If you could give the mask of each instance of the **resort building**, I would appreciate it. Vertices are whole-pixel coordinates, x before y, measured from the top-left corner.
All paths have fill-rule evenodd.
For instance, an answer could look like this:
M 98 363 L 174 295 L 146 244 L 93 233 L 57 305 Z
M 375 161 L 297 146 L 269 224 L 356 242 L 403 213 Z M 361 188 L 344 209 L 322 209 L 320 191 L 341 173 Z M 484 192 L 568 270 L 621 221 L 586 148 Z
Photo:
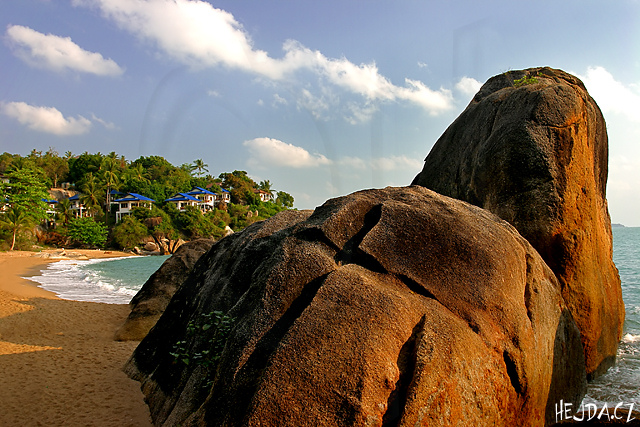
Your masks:
M 263 190 L 255 189 L 253 193 L 259 195 L 260 199 L 261 202 L 265 202 L 272 201 L 273 197 L 271 193 Z
M 124 197 L 114 200 L 113 203 L 117 203 L 116 218 L 116 223 L 121 221 L 122 217 L 125 216 L 130 215 L 132 210 L 137 207 L 143 207 L 151 209 L 153 203 L 156 201 L 136 193 L 127 193 Z
M 177 193 L 170 198 L 164 201 L 172 203 L 181 211 L 184 211 L 186 206 L 197 206 L 204 213 L 215 209 L 219 203 L 230 203 L 230 191 L 223 189 L 220 194 L 211 191 L 200 187 L 195 187 L 191 190 L 184 193 Z
M 169 199 L 165 199 L 165 201 L 174 204 L 179 211 L 183 212 L 187 206 L 196 206 L 200 208 L 200 209 L 204 211 L 203 207 L 204 203 L 197 198 L 187 193 L 177 193 Z
M 56 211 L 56 207 L 58 203 L 58 201 L 53 199 L 50 200 L 42 198 L 44 199 L 40 199 L 47 204 L 47 208 L 46 213 L 49 215 L 55 215 Z
M 90 216 L 85 206 L 80 200 L 80 194 L 78 193 L 69 198 L 70 208 L 76 218 L 82 218 L 88 216 Z
M 195 198 L 201 202 L 200 207 L 203 212 L 214 209 L 221 199 L 220 195 L 200 187 L 194 187 L 192 190 L 186 193 L 188 195 Z

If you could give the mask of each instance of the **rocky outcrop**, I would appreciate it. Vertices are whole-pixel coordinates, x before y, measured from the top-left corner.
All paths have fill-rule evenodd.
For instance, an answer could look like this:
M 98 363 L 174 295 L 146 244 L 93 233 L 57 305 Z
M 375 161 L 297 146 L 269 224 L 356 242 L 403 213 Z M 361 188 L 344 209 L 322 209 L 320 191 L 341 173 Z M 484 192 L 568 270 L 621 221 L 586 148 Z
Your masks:
M 138 341 L 142 339 L 155 324 L 162 314 L 176 291 L 186 279 L 200 257 L 212 247 L 214 241 L 210 239 L 198 239 L 184 244 L 169 258 L 161 266 L 147 281 L 140 290 L 133 298 L 130 303 L 132 310 L 125 322 L 115 334 L 115 339 L 121 341 L 133 340 Z
M 581 331 L 588 376 L 597 376 L 614 363 L 624 319 L 624 309 L 618 272 L 612 261 L 612 234 L 605 193 L 608 168 L 608 143 L 605 123 L 600 110 L 579 79 L 562 71 L 548 68 L 535 68 L 521 71 L 512 71 L 492 78 L 485 83 L 465 110 L 444 133 L 427 156 L 423 170 L 412 182 L 443 194 L 485 208 L 512 224 L 537 250 L 559 279 L 563 296 Z
M 554 404 L 561 400 L 579 405 L 586 382 L 579 332 L 564 303 L 556 277 L 534 249 L 512 226 L 485 210 L 417 186 L 363 191 L 329 201 L 312 213 L 286 211 L 217 242 L 202 258 L 183 286 L 176 293 L 160 320 L 137 348 L 125 370 L 140 381 L 156 425 L 268 426 L 453 425 L 538 425 L 554 419 Z M 212 315 L 225 321 L 212 322 Z

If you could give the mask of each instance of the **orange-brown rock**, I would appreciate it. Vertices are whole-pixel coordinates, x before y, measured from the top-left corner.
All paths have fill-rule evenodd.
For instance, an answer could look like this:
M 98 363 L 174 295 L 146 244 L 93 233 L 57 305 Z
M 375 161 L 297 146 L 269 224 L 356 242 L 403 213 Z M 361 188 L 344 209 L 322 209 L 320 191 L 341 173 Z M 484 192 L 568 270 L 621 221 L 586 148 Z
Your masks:
M 612 260 L 612 236 L 605 192 L 608 168 L 608 142 L 605 122 L 600 110 L 579 79 L 562 71 L 549 68 L 535 68 L 521 71 L 511 71 L 492 78 L 486 82 L 465 110 L 439 139 L 427 157 L 422 171 L 412 182 L 442 194 L 466 201 L 489 210 L 512 224 L 538 251 L 560 281 L 563 296 L 581 332 L 589 377 L 598 376 L 614 363 L 624 320 L 624 309 L 618 272 Z
M 554 419 L 554 405 L 561 400 L 579 405 L 587 383 L 579 332 L 564 303 L 556 277 L 528 242 L 509 224 L 487 211 L 418 186 L 364 191 L 329 201 L 312 213 L 286 211 L 217 242 L 199 261 L 196 269 L 178 290 L 160 320 L 140 344 L 125 369 L 140 381 L 156 425 L 263 426 L 450 426 L 457 425 L 538 426 Z M 219 327 L 212 326 L 210 313 L 234 318 L 228 337 L 221 339 Z

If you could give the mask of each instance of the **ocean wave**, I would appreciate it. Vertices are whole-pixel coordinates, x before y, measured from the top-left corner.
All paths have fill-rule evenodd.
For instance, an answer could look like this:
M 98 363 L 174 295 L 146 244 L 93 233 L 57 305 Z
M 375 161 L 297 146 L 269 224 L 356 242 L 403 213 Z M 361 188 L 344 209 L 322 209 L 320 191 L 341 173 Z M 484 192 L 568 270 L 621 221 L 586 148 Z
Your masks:
M 636 335 L 629 333 L 628 333 L 623 336 L 621 341 L 624 343 L 640 343 L 640 334 Z
M 157 270 L 167 257 L 144 257 L 135 256 L 131 257 L 110 258 L 86 260 L 62 260 L 48 265 L 47 269 L 42 271 L 40 276 L 31 277 L 28 279 L 37 282 L 45 289 L 53 292 L 62 299 L 121 304 L 127 304 L 153 272 Z

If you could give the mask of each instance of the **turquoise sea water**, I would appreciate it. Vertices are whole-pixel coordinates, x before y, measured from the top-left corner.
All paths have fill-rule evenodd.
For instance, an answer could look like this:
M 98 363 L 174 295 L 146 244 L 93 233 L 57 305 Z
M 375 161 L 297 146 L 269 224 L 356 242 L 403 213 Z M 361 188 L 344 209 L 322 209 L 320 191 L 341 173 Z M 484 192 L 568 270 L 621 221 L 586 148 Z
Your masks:
M 71 260 L 65 260 L 49 264 L 47 268 L 41 272 L 40 276 L 29 277 L 29 280 L 38 282 L 42 288 L 54 292 L 62 299 L 120 304 L 127 304 L 151 275 L 158 269 L 168 256 L 134 256 L 130 257 L 86 260 L 85 261 Z

